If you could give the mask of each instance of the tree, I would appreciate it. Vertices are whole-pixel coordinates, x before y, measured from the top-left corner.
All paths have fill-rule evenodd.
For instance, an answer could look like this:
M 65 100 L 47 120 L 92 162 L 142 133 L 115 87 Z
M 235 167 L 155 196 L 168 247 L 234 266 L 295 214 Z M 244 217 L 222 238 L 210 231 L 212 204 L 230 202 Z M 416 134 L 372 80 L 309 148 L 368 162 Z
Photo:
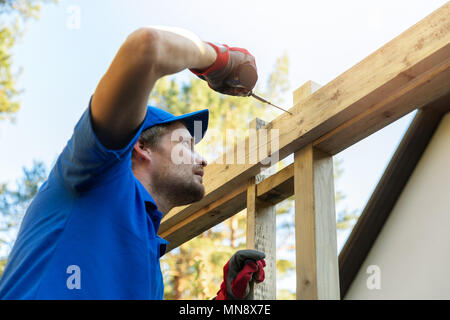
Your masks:
M 15 240 L 18 232 L 19 227 L 26 210 L 37 192 L 42 183 L 47 179 L 47 171 L 43 163 L 35 160 L 30 168 L 23 167 L 23 175 L 16 183 L 16 187 L 12 188 L 6 184 L 0 184 L 0 274 Z
M 350 211 L 346 208 L 337 213 L 337 223 L 336 227 L 338 231 L 344 231 L 352 227 L 359 216 L 357 210 Z M 334 180 L 337 181 L 341 177 L 343 173 L 342 164 L 342 160 L 334 160 Z M 335 202 L 336 204 L 344 200 L 347 197 L 339 190 L 335 190 Z
M 29 19 L 37 19 L 43 2 L 55 2 L 58 0 L 0 0 L 0 121 L 10 117 L 20 109 L 20 102 L 17 97 L 23 92 L 16 87 L 16 82 L 23 69 L 19 69 L 15 74 L 12 69 L 13 60 L 12 57 L 12 49 L 16 42 L 22 37 L 25 26 L 25 22 Z

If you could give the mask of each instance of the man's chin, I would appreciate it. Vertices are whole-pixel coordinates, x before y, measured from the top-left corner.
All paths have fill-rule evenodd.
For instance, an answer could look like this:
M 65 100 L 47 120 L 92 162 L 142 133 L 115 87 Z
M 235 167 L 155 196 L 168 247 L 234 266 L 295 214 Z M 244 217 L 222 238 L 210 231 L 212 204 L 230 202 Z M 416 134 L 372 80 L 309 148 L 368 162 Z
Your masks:
M 195 193 L 194 200 L 191 202 L 196 202 L 202 200 L 205 195 L 205 189 L 203 185 L 201 184 L 199 187 L 199 189 L 197 193 Z
M 180 196 L 180 200 L 178 206 L 187 205 L 201 200 L 205 195 L 205 189 L 203 185 L 201 184 L 196 183 L 195 185 L 188 189 L 183 192 L 183 196 Z

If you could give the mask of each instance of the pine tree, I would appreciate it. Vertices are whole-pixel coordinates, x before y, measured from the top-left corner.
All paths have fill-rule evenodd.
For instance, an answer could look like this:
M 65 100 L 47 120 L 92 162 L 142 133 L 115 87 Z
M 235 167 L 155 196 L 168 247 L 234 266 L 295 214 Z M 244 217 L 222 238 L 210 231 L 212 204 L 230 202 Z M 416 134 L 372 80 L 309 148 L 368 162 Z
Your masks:
M 35 160 L 30 168 L 23 167 L 23 175 L 16 183 L 16 187 L 12 187 L 5 184 L 0 184 L 0 275 L 3 270 L 8 255 L 13 245 L 19 229 L 21 222 L 26 210 L 37 192 L 42 183 L 47 179 L 47 172 L 43 163 Z

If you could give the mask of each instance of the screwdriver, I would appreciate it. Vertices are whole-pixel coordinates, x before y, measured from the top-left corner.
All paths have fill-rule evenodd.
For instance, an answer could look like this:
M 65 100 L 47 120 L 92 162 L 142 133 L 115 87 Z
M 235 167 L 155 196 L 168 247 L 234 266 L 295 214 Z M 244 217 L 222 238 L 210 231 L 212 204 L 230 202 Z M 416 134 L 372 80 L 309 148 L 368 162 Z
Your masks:
M 273 106 L 283 111 L 292 115 L 292 113 L 268 101 L 257 95 L 252 92 L 250 92 L 249 96 L 251 96 L 262 102 Z
M 292 113 L 268 101 L 256 94 L 251 91 L 248 91 L 248 88 L 253 88 L 257 80 L 257 74 L 256 70 L 252 65 L 248 64 L 243 64 L 237 68 L 237 72 L 227 81 L 228 85 L 236 89 L 237 92 L 241 91 L 241 96 L 251 96 L 253 97 L 261 102 L 271 105 L 283 111 L 292 115 Z

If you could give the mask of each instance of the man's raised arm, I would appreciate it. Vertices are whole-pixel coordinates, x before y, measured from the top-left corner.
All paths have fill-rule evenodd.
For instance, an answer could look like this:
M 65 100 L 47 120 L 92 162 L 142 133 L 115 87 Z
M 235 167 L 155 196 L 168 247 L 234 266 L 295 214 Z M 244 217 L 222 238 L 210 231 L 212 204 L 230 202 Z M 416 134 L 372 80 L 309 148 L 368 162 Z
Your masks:
M 162 27 L 143 27 L 130 34 L 120 48 L 107 71 L 96 88 L 91 105 L 91 112 L 94 129 L 102 144 L 111 149 L 118 149 L 124 147 L 134 135 L 135 131 L 144 119 L 150 93 L 156 81 L 161 77 L 181 71 L 187 68 L 198 69 L 206 69 L 216 61 L 217 54 L 214 48 L 202 41 L 192 33 L 181 29 Z

